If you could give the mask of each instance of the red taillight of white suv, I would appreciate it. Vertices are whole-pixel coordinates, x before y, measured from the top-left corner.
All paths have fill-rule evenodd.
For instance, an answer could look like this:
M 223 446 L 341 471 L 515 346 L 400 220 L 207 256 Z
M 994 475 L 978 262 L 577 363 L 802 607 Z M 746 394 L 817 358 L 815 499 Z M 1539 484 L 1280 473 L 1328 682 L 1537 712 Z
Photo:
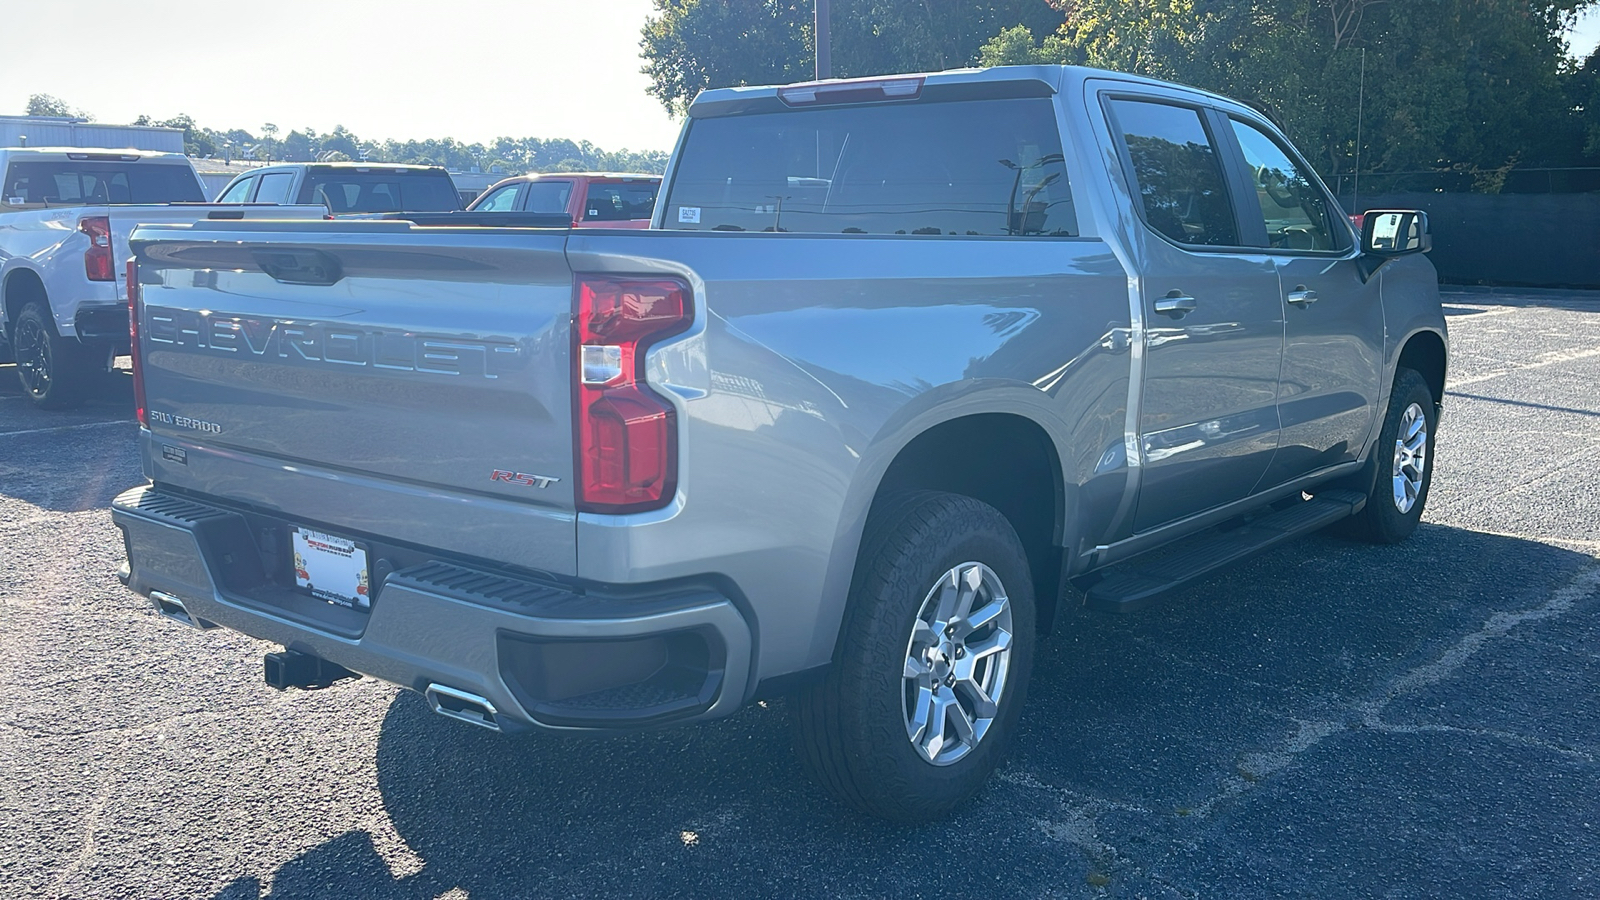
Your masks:
M 114 262 L 112 258 L 110 220 L 104 216 L 90 216 L 79 219 L 78 229 L 90 237 L 90 245 L 84 254 L 84 264 L 87 280 L 101 282 L 114 281 Z
M 126 279 L 129 320 L 130 350 L 136 417 L 141 426 L 148 426 L 146 397 L 143 375 L 143 368 L 139 329 L 142 298 L 140 286 L 137 259 L 130 258 L 126 264 Z
M 669 503 L 676 489 L 677 441 L 674 407 L 645 383 L 645 355 L 650 345 L 685 330 L 691 322 L 690 288 L 678 279 L 580 275 L 576 283 L 573 333 L 576 500 L 581 511 L 623 514 L 657 508 Z

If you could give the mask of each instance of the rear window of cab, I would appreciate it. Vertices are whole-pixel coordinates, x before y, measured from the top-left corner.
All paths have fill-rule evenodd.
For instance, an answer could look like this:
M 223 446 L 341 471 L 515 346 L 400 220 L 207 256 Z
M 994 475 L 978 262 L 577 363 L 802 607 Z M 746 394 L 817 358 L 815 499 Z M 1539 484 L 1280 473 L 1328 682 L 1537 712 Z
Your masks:
M 7 169 L 0 198 L 7 204 L 45 204 L 53 206 L 87 205 L 148 204 L 205 201 L 198 181 L 188 163 L 85 161 L 58 161 L 13 162 Z
M 1079 232 L 1052 102 L 1044 98 L 838 106 L 692 120 L 667 201 L 662 227 L 681 230 L 989 236 L 1075 236 Z

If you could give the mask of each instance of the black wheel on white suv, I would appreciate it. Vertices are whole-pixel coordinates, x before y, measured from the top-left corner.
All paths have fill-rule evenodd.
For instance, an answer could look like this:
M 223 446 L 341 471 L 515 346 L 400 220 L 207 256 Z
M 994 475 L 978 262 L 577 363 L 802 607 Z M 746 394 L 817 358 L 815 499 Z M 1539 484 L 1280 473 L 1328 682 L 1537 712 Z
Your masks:
M 995 769 L 1015 732 L 1031 668 L 1035 630 L 1035 605 L 1026 555 L 1010 522 L 994 508 L 967 496 L 919 491 L 885 499 L 868 522 L 835 662 L 825 679 L 794 699 L 795 746 L 805 768 L 837 799 L 864 812 L 892 820 L 921 822 L 946 816 L 973 796 Z

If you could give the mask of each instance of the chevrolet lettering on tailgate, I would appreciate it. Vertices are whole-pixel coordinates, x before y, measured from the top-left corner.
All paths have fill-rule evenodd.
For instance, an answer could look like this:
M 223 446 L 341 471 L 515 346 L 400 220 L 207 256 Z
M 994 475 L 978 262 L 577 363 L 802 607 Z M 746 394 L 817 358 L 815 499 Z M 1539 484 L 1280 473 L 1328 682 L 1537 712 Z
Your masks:
M 448 375 L 471 375 L 493 380 L 522 363 L 521 347 L 510 341 L 493 341 L 357 328 L 317 322 L 260 319 L 213 312 L 154 307 L 147 307 L 149 339 L 153 344 L 169 344 L 220 354 L 247 354 L 293 364 L 352 366 Z

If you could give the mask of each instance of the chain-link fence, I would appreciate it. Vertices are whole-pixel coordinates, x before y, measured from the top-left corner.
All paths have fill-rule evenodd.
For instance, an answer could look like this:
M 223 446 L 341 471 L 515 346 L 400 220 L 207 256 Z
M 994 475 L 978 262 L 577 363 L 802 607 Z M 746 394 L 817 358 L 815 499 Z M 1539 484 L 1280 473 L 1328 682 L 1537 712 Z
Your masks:
M 1358 177 L 1351 173 L 1338 174 L 1327 179 L 1328 184 L 1342 202 L 1352 209 L 1358 205 L 1359 195 L 1418 193 L 1537 194 L 1567 194 L 1600 193 L 1600 166 L 1595 167 L 1513 168 L 1491 170 L 1460 168 L 1391 172 L 1364 172 Z

